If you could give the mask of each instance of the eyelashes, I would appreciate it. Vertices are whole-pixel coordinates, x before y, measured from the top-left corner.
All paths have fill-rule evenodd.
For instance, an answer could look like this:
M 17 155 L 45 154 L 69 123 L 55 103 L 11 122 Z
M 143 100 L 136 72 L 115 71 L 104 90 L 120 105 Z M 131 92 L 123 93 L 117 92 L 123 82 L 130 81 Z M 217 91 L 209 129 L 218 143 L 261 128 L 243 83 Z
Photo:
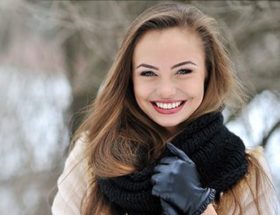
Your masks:
M 144 71 L 139 74 L 142 76 L 153 76 L 156 74 L 151 71 Z
M 192 73 L 192 70 L 190 69 L 181 69 L 175 74 L 186 75 Z M 158 76 L 152 71 L 144 71 L 139 74 L 142 76 L 148 76 L 146 77 L 151 76 Z
M 192 73 L 192 70 L 190 69 L 182 69 L 177 72 L 183 71 L 181 72 L 184 72 L 180 74 L 187 74 Z

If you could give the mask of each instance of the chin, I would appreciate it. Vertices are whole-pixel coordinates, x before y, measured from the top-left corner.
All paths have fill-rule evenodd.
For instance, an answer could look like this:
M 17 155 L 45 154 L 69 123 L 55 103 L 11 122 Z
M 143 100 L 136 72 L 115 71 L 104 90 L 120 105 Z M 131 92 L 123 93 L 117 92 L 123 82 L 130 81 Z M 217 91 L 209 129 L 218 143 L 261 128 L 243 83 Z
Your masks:
M 180 122 L 172 123 L 173 124 L 167 123 L 163 123 L 156 121 L 155 122 L 161 126 L 166 128 L 167 129 L 172 128 L 178 125 Z

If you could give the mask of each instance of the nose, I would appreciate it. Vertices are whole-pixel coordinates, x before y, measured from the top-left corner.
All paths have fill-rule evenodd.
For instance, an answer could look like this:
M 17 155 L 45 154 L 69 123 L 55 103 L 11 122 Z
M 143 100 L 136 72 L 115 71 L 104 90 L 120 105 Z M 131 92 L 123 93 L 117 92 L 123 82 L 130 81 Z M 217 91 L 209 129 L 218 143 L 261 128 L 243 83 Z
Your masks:
M 168 80 L 164 80 L 160 82 L 157 87 L 157 94 L 161 97 L 159 98 L 165 99 L 169 99 L 174 98 L 174 97 L 176 93 L 176 87 L 174 83 L 172 81 Z

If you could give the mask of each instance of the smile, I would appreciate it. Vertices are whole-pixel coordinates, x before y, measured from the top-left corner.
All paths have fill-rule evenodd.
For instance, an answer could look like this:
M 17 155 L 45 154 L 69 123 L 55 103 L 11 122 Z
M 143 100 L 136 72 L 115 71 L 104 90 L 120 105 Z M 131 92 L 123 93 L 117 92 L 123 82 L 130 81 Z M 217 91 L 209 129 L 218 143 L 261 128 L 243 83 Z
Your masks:
M 186 101 L 180 101 L 176 102 L 168 103 L 155 102 L 151 102 L 156 111 L 162 114 L 173 114 L 177 112 L 182 108 Z
M 177 107 L 183 103 L 183 101 L 179 102 L 171 103 L 163 103 L 155 102 L 155 103 L 157 106 L 158 107 L 162 109 L 173 109 Z

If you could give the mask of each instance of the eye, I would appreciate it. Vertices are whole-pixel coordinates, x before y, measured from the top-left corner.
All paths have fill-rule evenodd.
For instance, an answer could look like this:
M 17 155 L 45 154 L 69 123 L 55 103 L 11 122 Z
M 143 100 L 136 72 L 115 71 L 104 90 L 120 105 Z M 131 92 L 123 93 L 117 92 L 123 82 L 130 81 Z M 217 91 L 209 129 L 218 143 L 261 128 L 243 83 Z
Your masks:
M 154 72 L 150 71 L 144 71 L 139 74 L 142 76 L 153 76 L 156 74 Z
M 192 70 L 190 69 L 182 69 L 177 72 L 180 74 L 184 74 L 182 75 L 192 73 Z

